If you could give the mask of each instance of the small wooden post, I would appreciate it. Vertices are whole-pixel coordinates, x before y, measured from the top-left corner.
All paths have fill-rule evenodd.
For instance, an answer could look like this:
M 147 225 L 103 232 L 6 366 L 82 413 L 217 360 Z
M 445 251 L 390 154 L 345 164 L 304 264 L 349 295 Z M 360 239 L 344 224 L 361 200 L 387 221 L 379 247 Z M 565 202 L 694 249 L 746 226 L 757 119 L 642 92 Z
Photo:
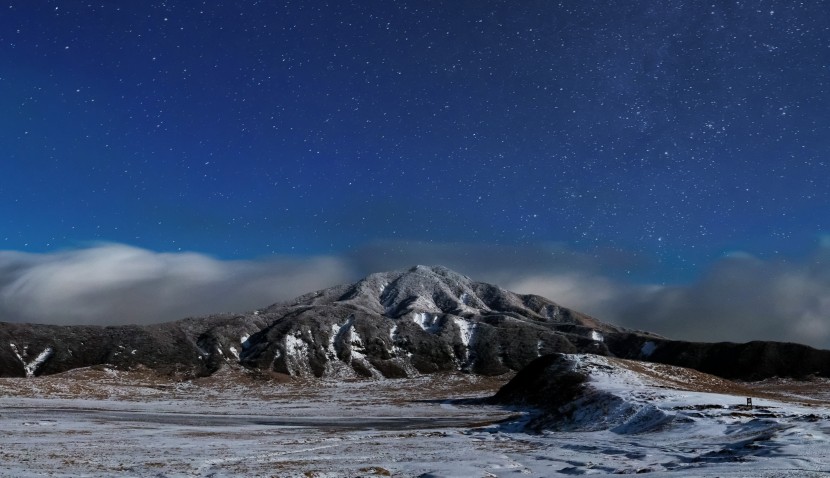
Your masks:
M 752 402 L 752 398 L 751 397 L 747 397 L 747 406 L 750 408 L 754 407 L 753 406 Z

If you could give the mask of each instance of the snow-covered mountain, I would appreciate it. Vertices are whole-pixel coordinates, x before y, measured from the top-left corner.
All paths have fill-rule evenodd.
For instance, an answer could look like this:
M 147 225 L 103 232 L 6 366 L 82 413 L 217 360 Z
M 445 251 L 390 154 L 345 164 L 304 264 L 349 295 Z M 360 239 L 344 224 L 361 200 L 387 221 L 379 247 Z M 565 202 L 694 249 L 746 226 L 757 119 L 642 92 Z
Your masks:
M 57 373 L 79 367 L 106 364 L 122 369 L 141 367 L 185 377 L 210 375 L 226 365 L 238 365 L 260 372 L 319 377 L 405 377 L 425 373 L 458 371 L 478 374 L 495 375 L 519 370 L 537 358 L 552 353 L 588 353 L 685 366 L 727 377 L 760 378 L 771 376 L 830 375 L 830 353 L 795 344 L 758 343 L 740 344 L 701 344 L 673 341 L 645 332 L 627 330 L 568 309 L 540 296 L 516 294 L 494 285 L 478 282 L 445 268 L 417 266 L 408 270 L 373 274 L 356 283 L 318 291 L 250 313 L 209 316 L 147 326 L 92 327 L 0 323 L 0 376 L 28 376 Z
M 588 316 L 572 311 L 542 297 L 516 294 L 492 285 L 478 282 L 445 268 L 417 266 L 407 271 L 373 274 L 353 285 L 337 287 L 301 297 L 289 303 L 275 305 L 262 312 L 263 316 L 274 319 L 269 326 L 249 338 L 241 357 L 243 364 L 293 375 L 402 377 L 420 373 L 460 370 L 491 375 L 519 369 L 539 356 L 556 351 L 608 353 L 602 339 L 606 334 L 621 333 L 623 329 L 602 323 Z
M 0 324 L 0 376 L 26 376 L 55 373 L 79 367 L 108 363 L 121 368 L 142 366 L 168 373 L 209 375 L 230 362 L 250 368 L 296 376 L 373 377 L 402 377 L 440 371 L 463 371 L 491 375 L 517 370 L 539 356 L 553 352 L 589 352 L 609 354 L 602 338 L 609 334 L 627 332 L 537 296 L 516 294 L 492 285 L 478 282 L 445 268 L 417 266 L 406 271 L 375 273 L 356 283 L 319 291 L 251 313 L 193 318 L 159 325 L 106 327 L 21 324 Z

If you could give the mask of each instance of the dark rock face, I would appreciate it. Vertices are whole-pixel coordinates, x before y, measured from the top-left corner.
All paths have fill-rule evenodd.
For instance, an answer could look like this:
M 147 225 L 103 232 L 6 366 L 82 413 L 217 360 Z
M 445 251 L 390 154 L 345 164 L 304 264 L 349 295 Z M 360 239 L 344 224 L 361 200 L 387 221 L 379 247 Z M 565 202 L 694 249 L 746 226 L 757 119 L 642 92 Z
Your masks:
M 629 332 L 567 309 L 539 296 L 515 294 L 492 285 L 475 282 L 446 268 L 417 266 L 407 271 L 373 274 L 357 283 L 319 291 L 248 314 L 186 319 L 171 323 L 146 326 L 97 327 L 0 324 L 0 376 L 24 376 L 56 373 L 79 367 L 108 364 L 125 369 L 141 365 L 168 374 L 209 375 L 228 362 L 262 370 L 293 375 L 341 377 L 403 377 L 421 373 L 459 370 L 473 373 L 495 375 L 520 369 L 539 356 L 553 352 L 608 354 L 603 338 L 611 334 Z
M 587 374 L 574 368 L 570 362 L 561 354 L 550 354 L 537 359 L 517 373 L 515 377 L 502 387 L 492 399 L 496 403 L 519 405 L 528 405 L 554 411 L 576 399 L 582 392 L 588 379 Z

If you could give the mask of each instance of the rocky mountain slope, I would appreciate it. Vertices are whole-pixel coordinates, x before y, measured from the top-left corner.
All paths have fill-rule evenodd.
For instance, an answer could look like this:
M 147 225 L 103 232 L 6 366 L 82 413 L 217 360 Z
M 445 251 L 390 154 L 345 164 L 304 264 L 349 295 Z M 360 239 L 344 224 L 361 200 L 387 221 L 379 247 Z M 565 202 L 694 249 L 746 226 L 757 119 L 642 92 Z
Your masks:
M 673 341 L 650 333 L 623 329 L 568 309 L 540 296 L 516 294 L 490 284 L 478 282 L 445 268 L 417 266 L 409 270 L 373 274 L 356 283 L 319 291 L 251 313 L 193 318 L 158 325 L 102 327 L 0 323 L 0 376 L 30 376 L 56 373 L 80 367 L 107 364 L 123 370 L 143 366 L 161 373 L 186 377 L 210 375 L 229 363 L 266 373 L 321 377 L 405 377 L 423 373 L 458 371 L 488 375 L 517 371 L 538 357 L 552 353 L 588 353 L 686 366 L 725 377 L 754 379 L 775 376 L 830 376 L 830 352 L 795 344 L 768 343 L 712 344 Z
M 445 268 L 418 266 L 406 271 L 373 274 L 356 283 L 319 291 L 248 314 L 211 316 L 155 325 L 106 327 L 18 324 L 0 323 L 0 376 L 27 376 L 56 373 L 79 367 L 108 363 L 122 369 L 141 366 L 167 373 L 194 376 L 209 375 L 227 363 L 237 363 L 253 369 L 296 376 L 337 377 L 403 377 L 423 373 L 458 370 L 480 374 L 495 375 L 519 369 L 540 355 L 555 352 L 609 354 L 603 339 L 608 335 L 633 332 L 603 323 L 538 296 L 516 294 L 489 284 L 477 282 Z
M 295 375 L 335 376 L 346 375 L 401 377 L 419 373 L 459 370 L 492 375 L 519 369 L 540 355 L 557 351 L 608 353 L 603 341 L 604 334 L 624 332 L 623 330 L 570 310 L 538 296 L 518 295 L 489 284 L 475 282 L 466 277 L 441 267 L 416 267 L 405 272 L 373 274 L 354 285 L 330 289 L 301 297 L 288 304 L 278 304 L 263 311 L 263 316 L 279 318 L 250 339 L 242 356 L 242 364 Z

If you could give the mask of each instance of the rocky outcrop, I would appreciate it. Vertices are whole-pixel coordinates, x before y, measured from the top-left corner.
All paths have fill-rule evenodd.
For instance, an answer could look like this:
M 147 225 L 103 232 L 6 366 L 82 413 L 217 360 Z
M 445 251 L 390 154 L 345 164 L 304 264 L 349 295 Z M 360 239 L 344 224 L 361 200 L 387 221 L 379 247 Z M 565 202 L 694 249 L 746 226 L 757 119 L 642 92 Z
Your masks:
M 529 430 L 590 431 L 607 430 L 621 434 L 633 434 L 651 432 L 675 426 L 685 426 L 704 416 L 706 410 L 716 421 L 733 410 L 742 411 L 742 400 L 754 392 L 737 383 L 687 368 L 586 354 L 552 354 L 537 359 L 519 372 L 492 398 L 492 402 L 517 407 L 529 412 L 524 426 Z
M 533 407 L 537 411 L 531 415 L 526 427 L 532 430 L 586 431 L 609 430 L 624 434 L 645 432 L 666 424 L 673 419 L 673 415 L 650 404 L 646 396 L 637 396 L 648 380 L 626 368 L 621 361 L 590 355 L 575 355 L 553 354 L 536 360 L 521 371 L 493 397 L 493 402 L 523 407 Z

